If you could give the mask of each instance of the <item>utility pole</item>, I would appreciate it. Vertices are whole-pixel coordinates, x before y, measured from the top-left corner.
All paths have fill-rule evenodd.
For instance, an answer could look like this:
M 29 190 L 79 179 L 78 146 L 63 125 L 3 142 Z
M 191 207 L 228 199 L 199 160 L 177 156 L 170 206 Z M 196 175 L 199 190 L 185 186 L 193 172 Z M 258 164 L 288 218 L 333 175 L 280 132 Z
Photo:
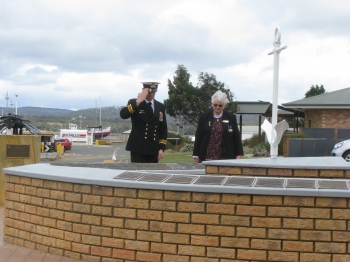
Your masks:
M 18 105 L 18 98 L 17 100 L 18 96 L 19 95 L 14 95 L 16 96 L 15 107 L 15 115 L 18 115 L 17 111 Z
M 8 110 L 8 102 L 9 98 L 8 95 L 8 91 L 7 94 L 5 98 L 7 100 L 6 103 L 6 113 L 8 114 L 9 113 Z

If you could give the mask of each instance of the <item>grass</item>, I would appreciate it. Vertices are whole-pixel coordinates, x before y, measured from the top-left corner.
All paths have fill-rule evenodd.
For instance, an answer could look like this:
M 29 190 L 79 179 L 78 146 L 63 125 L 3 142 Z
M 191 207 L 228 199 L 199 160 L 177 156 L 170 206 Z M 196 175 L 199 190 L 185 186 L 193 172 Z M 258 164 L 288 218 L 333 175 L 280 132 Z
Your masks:
M 164 157 L 158 162 L 160 163 L 194 163 L 193 157 L 192 156 L 192 152 L 179 152 L 177 153 L 164 153 Z

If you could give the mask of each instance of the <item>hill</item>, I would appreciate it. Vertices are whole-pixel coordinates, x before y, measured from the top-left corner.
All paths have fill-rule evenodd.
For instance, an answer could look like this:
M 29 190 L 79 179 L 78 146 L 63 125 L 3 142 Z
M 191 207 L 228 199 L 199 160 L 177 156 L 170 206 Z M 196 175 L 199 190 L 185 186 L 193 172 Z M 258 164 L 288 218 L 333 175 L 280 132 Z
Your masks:
M 57 131 L 60 129 L 68 128 L 69 123 L 73 123 L 77 124 L 79 128 L 84 128 L 87 126 L 96 126 L 100 125 L 100 119 L 103 127 L 111 126 L 112 133 L 120 133 L 125 131 L 131 129 L 131 123 L 130 119 L 124 120 L 120 118 L 120 108 L 112 106 L 107 107 L 97 108 L 92 108 L 74 111 L 72 110 L 53 108 L 31 107 L 19 107 L 17 110 L 18 115 L 30 121 L 34 125 L 41 130 L 53 131 Z M 192 125 L 182 125 L 178 126 L 174 118 L 167 115 L 168 127 L 169 131 L 179 132 L 182 134 L 189 134 L 193 135 L 195 132 L 195 127 Z M 258 115 L 243 115 L 243 125 L 258 125 Z M 0 107 L 1 112 L 6 116 L 6 108 Z M 10 113 L 14 114 L 14 108 L 9 108 Z M 239 116 L 237 116 L 238 120 L 239 122 Z

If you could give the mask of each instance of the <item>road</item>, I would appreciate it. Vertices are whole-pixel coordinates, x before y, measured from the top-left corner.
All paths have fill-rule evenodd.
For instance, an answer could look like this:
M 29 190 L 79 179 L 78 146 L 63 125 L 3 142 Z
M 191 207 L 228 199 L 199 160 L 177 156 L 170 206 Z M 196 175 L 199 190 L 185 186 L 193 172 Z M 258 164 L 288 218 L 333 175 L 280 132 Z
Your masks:
M 78 144 L 79 143 L 74 143 L 71 150 L 67 150 L 64 154 L 62 158 L 55 160 L 55 162 L 66 163 L 78 162 L 85 163 L 100 163 L 113 162 L 112 157 L 114 152 L 116 152 L 116 162 L 130 162 L 130 153 L 125 150 L 125 143 L 114 143 L 111 145 L 98 145 L 100 146 L 92 145 L 87 145 L 82 143 Z M 47 159 L 42 157 L 40 162 L 49 162 L 49 154 L 47 154 Z

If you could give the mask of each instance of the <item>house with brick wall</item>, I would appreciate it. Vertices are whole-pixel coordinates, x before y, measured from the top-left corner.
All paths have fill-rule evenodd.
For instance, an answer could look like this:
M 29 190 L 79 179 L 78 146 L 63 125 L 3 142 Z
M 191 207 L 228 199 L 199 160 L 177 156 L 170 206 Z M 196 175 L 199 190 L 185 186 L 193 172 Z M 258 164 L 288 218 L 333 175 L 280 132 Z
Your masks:
M 334 129 L 343 128 L 350 128 L 350 87 L 347 88 L 319 95 L 295 101 L 283 104 L 284 108 L 304 110 L 305 115 L 305 127 L 314 128 L 336 128 Z

